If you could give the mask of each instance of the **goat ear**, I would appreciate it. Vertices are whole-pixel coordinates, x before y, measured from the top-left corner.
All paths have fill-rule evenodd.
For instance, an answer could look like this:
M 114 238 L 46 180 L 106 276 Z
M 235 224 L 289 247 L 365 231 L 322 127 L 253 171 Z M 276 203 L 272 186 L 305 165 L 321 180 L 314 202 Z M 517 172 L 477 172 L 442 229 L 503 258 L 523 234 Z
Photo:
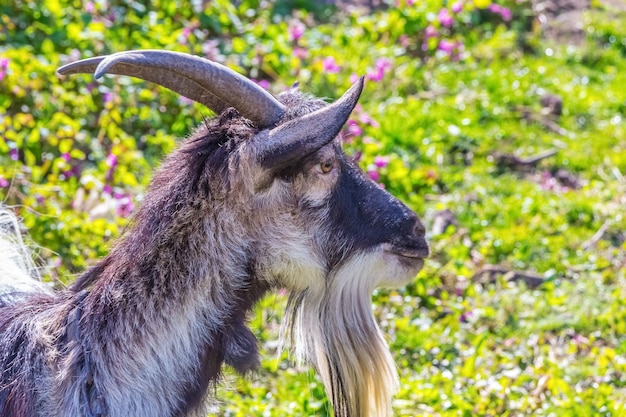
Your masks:
M 295 164 L 304 158 L 314 153 L 334 139 L 339 133 L 358 101 L 364 85 L 364 79 L 362 76 L 341 98 L 334 103 L 321 109 L 285 123 L 273 129 L 261 133 L 259 138 L 260 146 L 257 151 L 257 159 L 262 167 L 275 172 Z

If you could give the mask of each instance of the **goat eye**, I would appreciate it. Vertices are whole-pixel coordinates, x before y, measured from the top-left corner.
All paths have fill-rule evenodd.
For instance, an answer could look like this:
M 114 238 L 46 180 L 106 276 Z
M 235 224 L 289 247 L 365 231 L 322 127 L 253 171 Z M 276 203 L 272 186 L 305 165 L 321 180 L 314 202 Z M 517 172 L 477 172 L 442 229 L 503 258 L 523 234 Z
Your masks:
M 333 162 L 331 161 L 324 161 L 326 162 L 321 162 L 320 167 L 322 173 L 326 174 L 333 170 Z

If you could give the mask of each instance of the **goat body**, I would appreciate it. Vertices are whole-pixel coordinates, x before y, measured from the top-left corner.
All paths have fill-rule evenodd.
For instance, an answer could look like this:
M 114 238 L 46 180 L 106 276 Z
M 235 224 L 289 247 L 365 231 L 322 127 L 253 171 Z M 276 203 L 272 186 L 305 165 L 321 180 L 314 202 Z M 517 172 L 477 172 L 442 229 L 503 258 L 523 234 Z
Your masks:
M 373 182 L 343 152 L 337 135 L 359 98 L 362 80 L 330 106 L 293 88 L 275 98 L 248 85 L 238 93 L 269 104 L 267 113 L 246 104 L 245 98 L 226 98 L 222 91 L 189 94 L 189 85 L 221 84 L 208 75 L 190 75 L 198 62 L 223 77 L 242 77 L 201 58 L 159 51 L 136 51 L 83 61 L 58 70 L 62 73 L 102 71 L 138 76 L 164 85 L 220 111 L 219 116 L 197 128 L 162 164 L 129 228 L 106 257 L 85 273 L 68 289 L 53 293 L 32 281 L 32 289 L 16 286 L 0 289 L 0 416 L 25 417 L 62 416 L 204 416 L 210 389 L 219 379 L 223 363 L 243 374 L 259 365 L 257 341 L 246 325 L 247 316 L 257 301 L 270 289 L 286 288 L 291 292 L 285 324 L 300 359 L 313 363 L 323 379 L 336 417 L 391 416 L 390 400 L 397 383 L 394 363 L 370 310 L 371 291 L 379 285 L 401 285 L 416 275 L 428 253 L 423 226 L 412 211 Z M 153 63 L 164 56 L 177 64 Z M 161 68 L 138 75 L 137 68 Z

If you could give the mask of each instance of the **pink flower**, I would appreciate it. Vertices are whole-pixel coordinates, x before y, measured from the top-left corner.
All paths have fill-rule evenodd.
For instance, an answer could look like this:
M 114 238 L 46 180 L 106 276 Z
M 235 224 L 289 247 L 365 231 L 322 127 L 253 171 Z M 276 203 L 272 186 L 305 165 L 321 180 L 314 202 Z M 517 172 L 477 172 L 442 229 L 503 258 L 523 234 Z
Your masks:
M 452 12 L 456 14 L 462 11 L 463 7 L 463 3 L 461 1 L 457 1 L 459 2 L 454 3 L 451 7 Z
M 9 59 L 5 58 L 0 58 L 0 81 L 2 81 L 5 77 L 7 73 L 9 63 Z
M 11 184 L 5 178 L 1 177 L 0 178 L 0 188 L 5 188 L 9 186 Z
M 253 79 L 253 81 L 264 89 L 268 90 L 270 86 L 270 85 L 269 81 L 263 79 L 261 80 L 257 80 Z
M 67 162 L 70 162 L 71 158 L 69 153 L 63 153 L 62 155 L 61 153 L 61 158 Z
M 408 35 L 404 34 L 400 36 L 399 41 L 400 45 L 405 48 L 409 47 L 410 45 L 410 39 Z
M 457 45 L 453 42 L 448 41 L 448 40 L 443 39 L 439 42 L 438 49 L 444 52 L 449 55 L 453 52 L 456 46 Z
M 374 170 L 368 170 L 368 174 L 373 181 L 378 182 L 380 179 L 380 175 L 378 171 Z
M 192 28 L 184 28 L 181 34 L 178 38 L 178 42 L 182 44 L 187 44 L 189 36 L 190 36 L 192 32 Z
M 367 74 L 367 79 L 376 82 L 378 82 L 382 80 L 384 76 L 384 74 L 382 71 L 378 70 L 375 71 Z
M 219 47 L 219 40 L 208 40 L 202 44 L 202 51 L 204 56 L 210 60 L 218 62 L 222 62 L 226 59 L 221 53 Z
M 501 16 L 503 20 L 507 22 L 511 20 L 512 16 L 511 10 L 507 8 L 494 3 L 493 3 L 489 5 L 488 10 L 495 14 L 497 14 Z
M 503 20 L 507 22 L 511 20 L 512 19 L 512 15 L 511 10 L 505 7 L 503 7 L 502 6 L 500 15 L 502 16 Z
M 306 58 L 308 55 L 308 50 L 304 48 L 296 47 L 294 47 L 293 51 L 293 55 L 297 58 L 302 59 Z
M 435 37 L 438 35 L 437 29 L 432 25 L 428 25 L 430 26 L 427 26 L 424 32 L 425 38 L 428 39 Z
M 371 126 L 376 128 L 380 127 L 379 126 L 378 122 L 372 118 L 369 114 L 365 112 L 361 112 L 359 116 L 359 119 L 362 124 Z
M 131 214 L 134 209 L 134 204 L 130 196 L 124 193 L 114 192 L 113 195 L 116 201 L 116 211 L 117 215 L 123 217 L 127 217 Z
M 183 96 L 179 96 L 179 98 L 178 98 L 180 102 L 186 105 L 193 105 L 194 101 L 193 100 Z
M 351 119 L 349 119 L 347 125 L 348 123 L 348 133 L 352 135 L 353 136 L 360 136 L 362 133 L 362 129 L 358 124 L 357 122 Z
M 438 15 L 438 19 L 442 26 L 447 27 L 451 27 L 454 21 L 454 19 L 452 15 L 451 15 L 448 9 L 444 8 L 442 9 L 441 9 Z
M 392 66 L 392 61 L 387 58 L 379 58 L 376 62 L 375 67 L 382 70 L 386 72 L 390 70 Z
M 109 153 L 106 159 L 106 165 L 112 168 L 116 167 L 118 162 L 117 157 L 115 154 Z
M 95 9 L 95 6 L 93 2 L 90 1 L 85 4 L 85 11 L 90 14 L 94 13 Z
M 328 73 L 337 73 L 340 71 L 340 67 L 337 64 L 334 57 L 330 56 L 326 58 L 322 61 L 323 66 L 323 70 Z
M 376 156 L 374 159 L 374 165 L 378 168 L 383 168 L 387 166 L 388 164 L 388 158 L 386 157 L 380 156 Z
M 296 20 L 291 22 L 288 29 L 289 39 L 294 42 L 301 38 L 303 36 L 305 29 L 305 25 L 301 22 Z

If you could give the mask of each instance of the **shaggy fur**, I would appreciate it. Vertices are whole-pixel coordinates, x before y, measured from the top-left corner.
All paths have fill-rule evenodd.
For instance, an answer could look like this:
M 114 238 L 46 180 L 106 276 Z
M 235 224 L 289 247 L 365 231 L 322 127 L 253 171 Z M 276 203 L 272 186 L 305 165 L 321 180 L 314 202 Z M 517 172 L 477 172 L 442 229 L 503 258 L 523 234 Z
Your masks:
M 397 383 L 395 367 L 370 310 L 371 290 L 382 284 L 400 284 L 412 278 L 422 265 L 421 260 L 399 254 L 406 248 L 428 256 L 423 227 L 413 212 L 364 176 L 361 170 L 345 156 L 337 140 L 303 159 L 299 165 L 269 174 L 251 158 L 260 140 L 257 129 L 233 109 L 227 109 L 217 118 L 204 124 L 163 162 L 130 228 L 105 258 L 79 278 L 71 288 L 54 294 L 33 283 L 29 291 L 0 291 L 0 343 L 0 416 L 25 417 L 61 416 L 154 417 L 205 415 L 208 397 L 225 362 L 242 374 L 259 365 L 256 339 L 246 325 L 247 313 L 270 288 L 286 288 L 291 291 L 290 314 L 287 321 L 299 357 L 315 364 L 325 384 L 337 417 L 391 416 L 390 400 Z M 288 107 L 283 122 L 321 108 L 325 104 L 293 90 L 278 97 Z M 321 164 L 334 168 L 329 172 L 320 171 Z

